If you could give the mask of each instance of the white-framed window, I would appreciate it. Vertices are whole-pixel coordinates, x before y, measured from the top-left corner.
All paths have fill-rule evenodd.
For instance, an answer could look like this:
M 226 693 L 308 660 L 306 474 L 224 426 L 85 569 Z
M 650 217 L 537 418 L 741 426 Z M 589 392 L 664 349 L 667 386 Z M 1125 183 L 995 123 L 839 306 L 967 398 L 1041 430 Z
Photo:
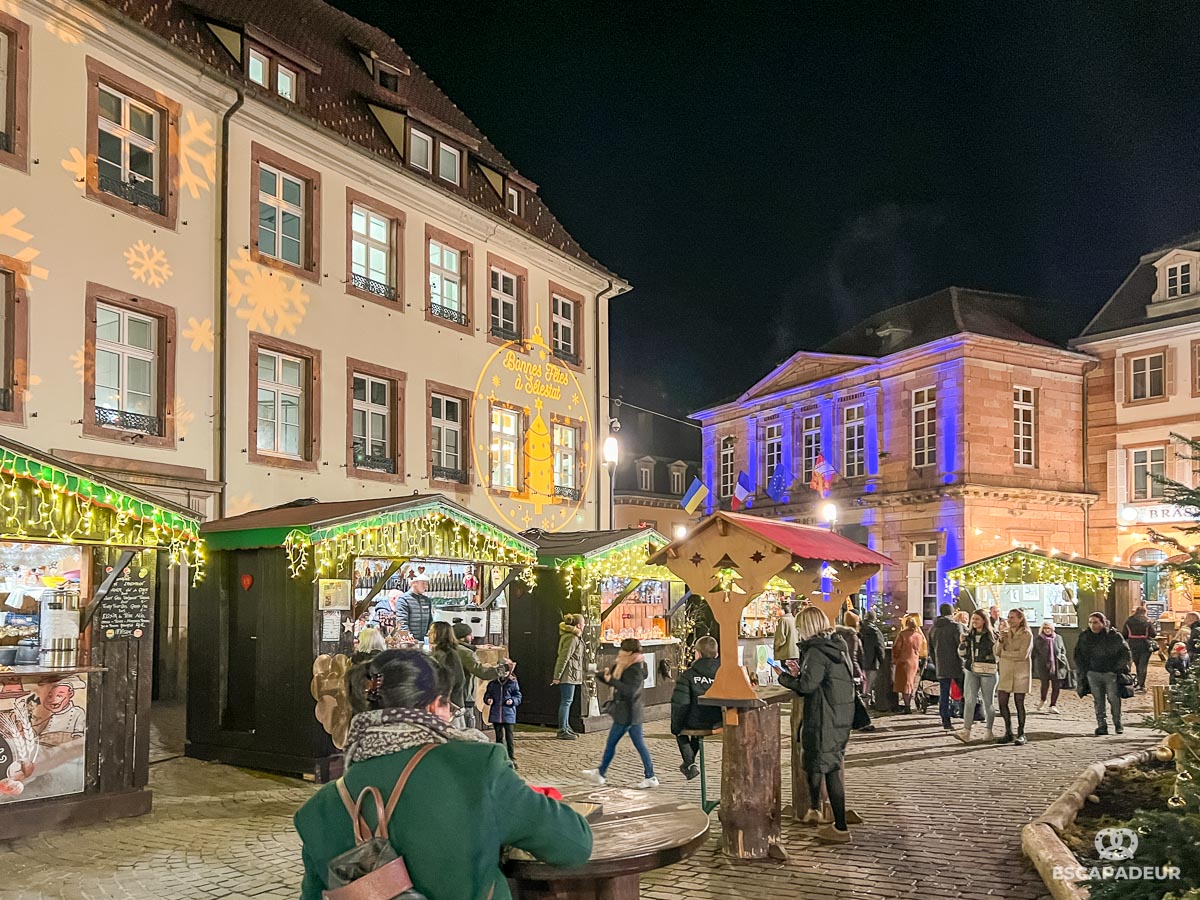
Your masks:
M 392 220 L 366 207 L 355 204 L 351 207 L 352 275 L 356 287 L 389 297 L 395 297 L 395 245 Z
M 783 451 L 783 427 L 781 422 L 776 420 L 765 424 L 763 428 L 763 484 L 768 483 L 773 475 L 776 468 L 782 461 Z
M 497 267 L 492 267 L 490 271 L 490 326 L 493 334 L 513 340 L 518 336 L 517 327 L 517 276 Z
M 914 468 L 936 465 L 936 387 L 929 387 L 912 391 L 912 455 Z
M 305 361 L 282 353 L 260 349 L 258 353 L 257 448 L 261 452 L 303 459 L 305 410 L 307 401 L 305 387 Z
M 352 396 L 352 435 L 355 465 L 370 468 L 385 467 L 392 459 L 392 389 L 390 381 L 356 373 L 353 375 Z
M 247 65 L 247 74 L 251 81 L 263 87 L 269 86 L 270 60 L 268 56 L 254 48 L 250 48 L 248 52 Z
M 515 491 L 519 486 L 519 450 L 521 443 L 521 419 L 518 411 L 506 407 L 494 406 L 491 411 L 491 480 L 490 485 L 493 489 Z
M 459 398 L 433 393 L 431 397 L 431 442 L 432 464 L 435 469 L 432 477 L 456 481 L 463 480 L 462 474 L 465 470 L 462 453 L 462 444 L 464 420 L 463 402 Z
M 506 191 L 506 207 L 507 211 L 515 215 L 520 215 L 521 207 L 521 196 L 519 190 L 513 187 L 508 187 Z
M 102 82 L 98 86 L 98 119 L 97 168 L 101 189 L 111 193 L 123 185 L 131 185 L 156 197 L 160 196 L 158 156 L 161 126 L 160 114 L 156 109 Z
M 804 485 L 809 485 L 814 475 L 817 457 L 821 452 L 821 417 L 818 413 L 803 416 L 801 447 L 802 467 L 801 480 Z
M 921 588 L 922 588 L 923 614 L 925 618 L 933 618 L 936 614 L 940 591 L 937 567 L 938 543 L 932 542 L 917 542 L 913 544 L 913 559 L 923 564 Z
M 552 445 L 554 460 L 554 487 L 573 491 L 578 488 L 578 429 L 572 426 L 554 423 L 552 433 Z
M 1035 392 L 1033 388 L 1013 387 L 1013 435 L 1014 465 L 1024 467 L 1031 467 L 1035 465 L 1035 437 L 1036 411 Z
M 440 178 L 456 185 L 460 184 L 461 152 L 455 148 L 439 142 L 438 155 L 438 174 Z
M 865 475 L 865 409 L 863 403 L 844 407 L 843 416 L 843 470 L 845 478 Z
M 1190 294 L 1192 290 L 1190 263 L 1183 262 L 1167 268 L 1167 297 L 1172 298 L 1184 296 Z
M 575 341 L 576 305 L 574 301 L 552 293 L 552 350 L 555 354 L 572 360 L 576 359 Z
M 156 319 L 119 308 L 96 304 L 95 391 L 95 407 L 143 416 L 156 417 L 158 413 L 156 392 L 158 361 L 157 333 L 159 325 Z
M 1128 363 L 1130 367 L 1130 399 L 1135 401 L 1165 397 L 1166 388 L 1165 366 L 1165 354 L 1161 352 L 1144 356 L 1130 358 Z
M 291 102 L 296 102 L 298 78 L 297 73 L 280 63 L 277 67 L 276 80 L 276 93 L 281 97 Z
M 735 440 L 731 435 L 722 439 L 719 451 L 719 484 L 720 498 L 725 499 L 732 497 L 735 483 L 734 457 L 735 453 Z
M 1131 494 L 1134 500 L 1163 499 L 1165 484 L 1155 479 L 1165 477 L 1166 455 L 1166 447 L 1139 448 L 1131 450 L 1132 487 Z
M 260 253 L 297 266 L 304 266 L 305 200 L 305 184 L 303 180 L 266 164 L 259 162 L 259 198 L 258 249 Z
M 444 318 L 465 322 L 461 293 L 461 276 L 462 256 L 461 252 L 434 239 L 429 239 L 429 300 L 434 314 Z
M 685 474 L 683 469 L 672 469 L 670 473 L 671 493 L 677 495 L 682 495 L 684 491 L 684 480 Z
M 645 492 L 652 492 L 653 488 L 653 475 L 652 468 L 647 465 L 640 465 L 638 468 L 638 478 L 639 490 Z
M 409 136 L 409 161 L 412 166 L 427 172 L 432 172 L 433 140 L 429 135 L 415 129 L 410 129 Z

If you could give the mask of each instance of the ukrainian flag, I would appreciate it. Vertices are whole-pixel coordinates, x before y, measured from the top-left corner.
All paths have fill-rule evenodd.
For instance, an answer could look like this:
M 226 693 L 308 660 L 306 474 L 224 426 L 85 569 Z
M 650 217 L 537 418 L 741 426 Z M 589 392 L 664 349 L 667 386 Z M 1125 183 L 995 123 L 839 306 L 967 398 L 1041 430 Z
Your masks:
M 710 492 L 697 476 L 696 476 L 687 491 L 683 496 L 681 500 L 681 505 L 688 514 L 693 514 L 700 505 L 708 496 Z

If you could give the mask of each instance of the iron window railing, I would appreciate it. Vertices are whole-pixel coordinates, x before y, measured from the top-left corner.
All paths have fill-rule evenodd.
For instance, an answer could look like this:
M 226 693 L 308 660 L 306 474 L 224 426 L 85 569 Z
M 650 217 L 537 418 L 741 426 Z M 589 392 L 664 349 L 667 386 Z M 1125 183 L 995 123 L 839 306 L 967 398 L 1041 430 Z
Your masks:
M 95 416 L 97 425 L 116 427 L 124 430 L 138 432 L 154 436 L 162 436 L 162 421 L 159 417 L 101 407 L 96 407 Z
M 431 304 L 431 311 L 433 315 L 447 320 L 463 326 L 467 325 L 467 317 L 465 313 L 455 309 L 436 304 Z
M 516 330 L 497 325 L 492 325 L 489 333 L 493 336 L 506 341 L 521 341 L 521 336 Z
M 355 468 L 364 469 L 396 475 L 396 462 L 394 457 L 388 456 L 370 455 L 365 452 L 365 443 L 355 440 L 353 444 L 354 453 L 353 455 Z
M 143 187 L 144 182 L 133 181 L 125 182 L 117 178 L 102 174 L 97 177 L 99 190 L 118 197 L 134 205 L 148 209 L 158 214 L 163 214 L 163 199 L 151 191 Z
M 458 469 L 440 466 L 432 466 L 432 479 L 439 480 L 463 484 L 467 484 L 467 473 L 465 469 Z
M 352 274 L 352 282 L 355 288 L 391 300 L 395 300 L 396 296 L 396 290 L 393 286 L 373 280 L 365 276 L 357 274 Z
M 556 346 L 553 350 L 553 356 L 559 359 L 574 365 L 579 365 L 579 355 L 568 349 Z
M 579 501 L 581 494 L 580 489 L 561 485 L 555 485 L 554 490 L 554 496 L 567 499 L 571 501 Z

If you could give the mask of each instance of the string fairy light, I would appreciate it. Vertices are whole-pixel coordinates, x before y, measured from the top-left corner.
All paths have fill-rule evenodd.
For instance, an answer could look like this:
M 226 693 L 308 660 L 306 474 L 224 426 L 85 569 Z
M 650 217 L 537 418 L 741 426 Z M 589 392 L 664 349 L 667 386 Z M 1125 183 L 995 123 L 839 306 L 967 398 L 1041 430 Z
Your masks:
M 541 558 L 539 565 L 564 575 L 569 596 L 576 590 L 585 591 L 600 582 L 610 579 L 653 581 L 669 581 L 675 578 L 666 567 L 648 564 L 647 559 L 667 544 L 667 540 L 660 535 L 643 531 L 615 542 L 589 554 Z
M 1016 549 L 997 557 L 954 569 L 946 577 L 951 590 L 961 585 L 978 586 L 1001 584 L 1075 584 L 1080 591 L 1104 593 L 1108 590 L 1115 578 L 1109 569 L 1090 567 L 1055 557 L 1047 557 L 1022 549 Z
M 172 565 L 186 565 L 193 570 L 193 584 L 202 580 L 204 564 L 203 543 L 199 535 L 199 521 L 121 492 L 112 487 L 21 454 L 0 446 L 0 540 L 26 541 L 38 539 L 69 544 L 87 544 L 165 550 Z

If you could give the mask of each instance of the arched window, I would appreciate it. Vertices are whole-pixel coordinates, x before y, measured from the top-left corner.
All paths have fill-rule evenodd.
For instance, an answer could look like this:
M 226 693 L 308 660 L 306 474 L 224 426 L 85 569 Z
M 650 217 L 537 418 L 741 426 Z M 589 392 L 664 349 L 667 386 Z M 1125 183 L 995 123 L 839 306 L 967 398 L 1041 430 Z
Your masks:
M 1163 550 L 1156 548 L 1144 548 L 1134 552 L 1130 558 L 1130 565 L 1134 566 L 1149 567 L 1155 566 L 1163 562 L 1168 558 L 1168 554 Z

